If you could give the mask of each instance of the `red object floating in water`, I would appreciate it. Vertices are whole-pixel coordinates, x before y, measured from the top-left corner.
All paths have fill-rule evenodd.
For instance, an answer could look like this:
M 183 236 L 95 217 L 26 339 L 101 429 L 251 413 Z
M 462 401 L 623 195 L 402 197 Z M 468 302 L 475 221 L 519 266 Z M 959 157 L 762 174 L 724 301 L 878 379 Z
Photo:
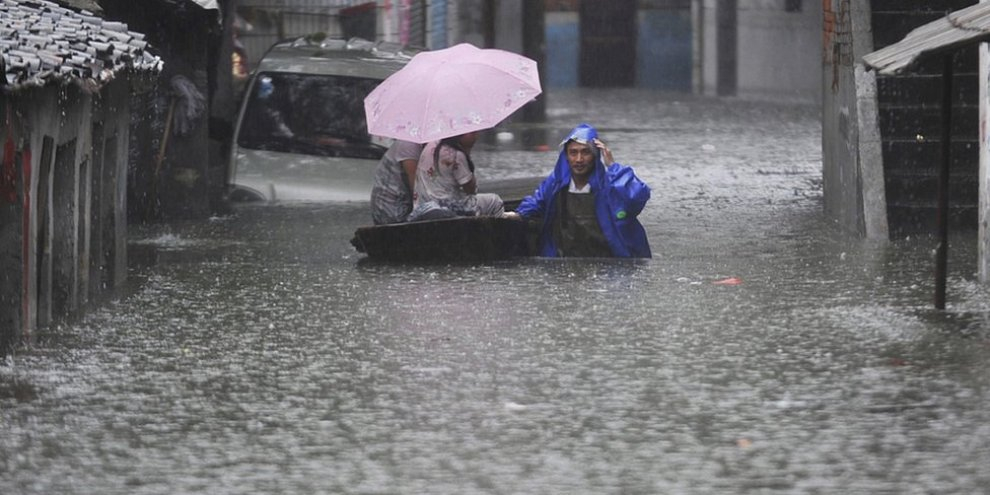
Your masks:
M 539 144 L 541 145 L 537 145 L 534 147 L 535 151 L 539 151 L 541 152 L 548 151 L 551 149 L 549 145 L 545 144 Z
M 713 284 L 718 285 L 738 285 L 742 284 L 742 279 L 735 277 L 731 277 L 713 282 Z

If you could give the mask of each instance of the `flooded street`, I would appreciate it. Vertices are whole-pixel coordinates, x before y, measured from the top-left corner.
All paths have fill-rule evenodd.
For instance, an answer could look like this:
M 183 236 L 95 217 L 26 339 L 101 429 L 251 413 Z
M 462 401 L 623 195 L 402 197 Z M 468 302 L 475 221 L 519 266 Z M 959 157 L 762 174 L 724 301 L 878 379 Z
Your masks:
M 702 99 L 637 91 L 580 91 L 550 93 L 545 138 L 491 139 L 474 152 L 480 181 L 547 174 L 556 160 L 556 142 L 579 121 L 596 125 L 619 162 L 632 165 L 654 191 L 642 217 L 655 257 L 640 261 L 523 259 L 480 265 L 393 265 L 368 262 L 348 244 L 356 227 L 371 222 L 367 203 L 238 208 L 230 215 L 190 224 L 132 228 L 132 282 L 127 292 L 73 323 L 48 330 L 0 367 L 0 494 L 276 494 L 429 494 L 988 493 L 990 457 L 990 289 L 975 281 L 976 232 L 956 234 L 949 252 L 948 310 L 932 310 L 933 241 L 915 238 L 884 244 L 845 238 L 822 212 L 820 119 L 817 108 Z M 552 151 L 529 151 L 547 143 Z

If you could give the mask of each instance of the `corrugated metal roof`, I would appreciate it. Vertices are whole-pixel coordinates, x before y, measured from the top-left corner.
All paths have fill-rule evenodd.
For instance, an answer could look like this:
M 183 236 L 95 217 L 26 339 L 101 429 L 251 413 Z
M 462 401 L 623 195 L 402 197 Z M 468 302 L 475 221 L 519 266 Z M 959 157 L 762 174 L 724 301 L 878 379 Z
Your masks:
M 903 71 L 923 56 L 949 50 L 973 43 L 990 39 L 990 3 L 981 3 L 951 13 L 941 19 L 931 22 L 913 30 L 900 41 L 864 56 L 863 61 L 883 74 L 891 74 Z
M 85 88 L 97 89 L 113 78 L 118 71 L 127 68 L 150 71 L 161 71 L 161 59 L 147 52 L 143 34 L 129 31 L 126 24 L 104 20 L 87 10 L 74 11 L 47 0 L 18 1 L 14 0 L 0 0 L 0 48 L 2 52 L 3 78 L 0 84 L 6 92 L 32 86 L 42 86 L 52 82 L 78 82 Z

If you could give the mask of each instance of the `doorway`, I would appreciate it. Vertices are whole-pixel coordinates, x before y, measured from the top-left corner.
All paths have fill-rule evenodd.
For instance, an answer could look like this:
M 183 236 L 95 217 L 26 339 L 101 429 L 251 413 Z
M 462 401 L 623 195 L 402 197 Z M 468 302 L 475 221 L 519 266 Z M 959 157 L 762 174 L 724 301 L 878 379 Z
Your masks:
M 636 10 L 637 2 L 633 0 L 585 0 L 580 3 L 580 45 L 579 78 L 581 86 L 592 87 L 632 87 L 636 80 Z

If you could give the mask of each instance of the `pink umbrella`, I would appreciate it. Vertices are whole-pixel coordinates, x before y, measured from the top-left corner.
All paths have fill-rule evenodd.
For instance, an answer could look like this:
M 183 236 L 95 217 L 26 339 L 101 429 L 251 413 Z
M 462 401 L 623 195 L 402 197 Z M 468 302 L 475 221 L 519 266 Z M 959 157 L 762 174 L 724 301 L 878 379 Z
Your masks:
M 368 131 L 370 134 L 420 143 L 424 143 L 477 130 L 491 128 L 542 92 L 535 61 L 517 54 L 497 49 L 481 49 L 466 43 L 445 49 L 418 53 L 406 66 L 386 79 L 364 99 Z

